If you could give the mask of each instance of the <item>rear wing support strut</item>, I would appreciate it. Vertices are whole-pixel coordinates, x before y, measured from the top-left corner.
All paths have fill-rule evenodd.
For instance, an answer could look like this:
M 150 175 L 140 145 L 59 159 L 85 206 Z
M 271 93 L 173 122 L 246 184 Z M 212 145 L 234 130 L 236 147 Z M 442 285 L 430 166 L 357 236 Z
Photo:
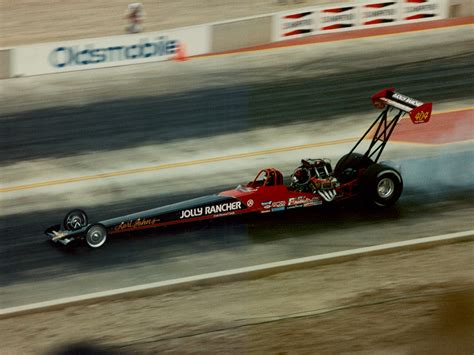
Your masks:
M 388 114 L 392 107 L 387 106 L 381 113 L 368 129 L 351 150 L 349 154 L 353 153 L 354 151 L 373 129 L 376 125 L 377 126 L 376 130 L 373 136 L 369 147 L 365 153 L 364 156 L 372 159 L 375 163 L 377 163 L 395 127 L 402 115 L 403 111 L 401 110 L 393 117 L 390 119 Z
M 432 103 L 425 103 L 396 92 L 393 88 L 385 89 L 373 95 L 371 99 L 373 104 L 376 108 L 383 109 L 381 113 L 355 145 L 346 157 L 347 158 L 372 131 L 376 127 L 375 133 L 373 134 L 371 142 L 364 156 L 371 159 L 377 163 L 387 143 L 391 136 L 396 125 L 404 113 L 407 113 L 414 124 L 420 124 L 428 122 L 431 116 L 432 108 Z M 399 111 L 390 119 L 389 115 L 394 110 Z

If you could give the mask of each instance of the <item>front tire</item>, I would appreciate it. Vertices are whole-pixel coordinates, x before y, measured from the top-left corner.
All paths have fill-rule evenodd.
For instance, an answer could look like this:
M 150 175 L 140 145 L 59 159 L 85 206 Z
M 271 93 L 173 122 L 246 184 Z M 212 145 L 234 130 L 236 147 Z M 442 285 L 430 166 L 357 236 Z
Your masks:
M 78 230 L 84 227 L 88 224 L 88 219 L 87 215 L 84 211 L 79 209 L 75 209 L 67 213 L 63 221 L 63 225 L 65 230 L 69 231 L 73 231 Z
M 368 167 L 361 179 L 364 198 L 373 205 L 381 207 L 387 207 L 393 205 L 399 198 L 403 190 L 403 181 L 400 173 L 393 168 L 380 164 L 374 164 Z
M 100 247 L 106 242 L 107 236 L 107 232 L 104 226 L 103 226 L 99 224 L 95 224 L 89 228 L 86 234 L 86 242 L 88 246 L 95 249 Z

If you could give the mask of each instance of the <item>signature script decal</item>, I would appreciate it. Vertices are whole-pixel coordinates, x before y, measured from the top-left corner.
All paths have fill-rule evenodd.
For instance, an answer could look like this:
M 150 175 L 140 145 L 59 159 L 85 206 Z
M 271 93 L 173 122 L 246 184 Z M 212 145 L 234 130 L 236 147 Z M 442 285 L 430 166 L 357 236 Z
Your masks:
M 144 219 L 138 218 L 140 219 L 123 222 L 113 228 L 114 233 L 115 232 L 127 230 L 132 230 L 137 229 L 142 227 L 151 226 L 159 222 L 161 220 L 157 218 L 152 218 Z

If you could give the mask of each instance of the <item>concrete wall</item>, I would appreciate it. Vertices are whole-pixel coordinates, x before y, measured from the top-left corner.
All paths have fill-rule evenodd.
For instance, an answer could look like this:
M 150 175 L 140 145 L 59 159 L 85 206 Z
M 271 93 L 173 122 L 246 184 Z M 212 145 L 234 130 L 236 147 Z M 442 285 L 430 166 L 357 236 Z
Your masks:
M 272 16 L 264 16 L 223 23 L 212 25 L 212 53 L 220 52 L 257 45 L 269 43 L 272 41 Z
M 304 11 L 313 11 L 315 17 L 311 24 L 311 35 L 327 32 L 318 30 L 315 23 L 322 20 L 320 12 L 327 7 L 321 7 L 297 9 L 278 13 L 240 19 L 225 22 L 172 30 L 162 33 L 145 33 L 134 36 L 118 36 L 94 39 L 91 50 L 91 39 L 33 45 L 12 49 L 0 49 L 0 79 L 16 76 L 31 75 L 78 70 L 146 62 L 151 61 L 171 59 L 172 55 L 154 58 L 136 58 L 133 54 L 130 60 L 114 61 L 106 61 L 107 57 L 105 50 L 110 47 L 109 40 L 125 50 L 129 47 L 135 51 L 143 46 L 150 47 L 153 43 L 149 43 L 148 37 L 162 35 L 185 44 L 187 56 L 209 53 L 216 53 L 270 43 L 275 41 L 307 36 L 307 32 L 301 31 L 302 34 L 297 34 L 280 33 L 282 29 L 296 30 L 302 26 L 303 31 L 309 26 L 297 25 L 299 18 L 286 16 Z M 428 0 L 428 2 L 438 4 L 438 10 L 433 10 L 436 16 L 428 19 L 449 18 L 474 16 L 474 0 Z M 82 45 L 80 53 L 72 53 L 73 60 L 66 61 L 65 52 L 69 47 Z M 60 54 L 59 59 L 63 60 L 55 67 L 51 62 L 51 58 L 58 59 L 50 53 Z M 329 32 L 363 28 L 360 24 L 349 29 L 337 29 Z M 202 27 L 202 35 L 197 39 L 197 27 Z M 374 26 L 392 25 L 396 22 L 384 23 Z M 373 4 L 376 0 L 365 0 Z M 443 11 L 438 11 L 440 5 Z M 127 46 L 129 41 L 135 41 Z M 413 6 L 418 6 L 415 2 Z
M 10 53 L 11 53 L 10 49 L 0 49 L 0 79 L 10 78 Z
M 474 16 L 474 0 L 450 0 L 449 2 L 448 15 L 449 18 L 459 17 Z

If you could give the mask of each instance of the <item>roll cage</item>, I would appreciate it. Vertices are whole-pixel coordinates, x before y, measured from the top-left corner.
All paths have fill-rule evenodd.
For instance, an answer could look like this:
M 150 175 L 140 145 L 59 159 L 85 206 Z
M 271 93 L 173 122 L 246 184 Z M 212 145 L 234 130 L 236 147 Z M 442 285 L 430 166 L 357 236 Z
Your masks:
M 274 168 L 269 168 L 265 169 L 262 169 L 256 176 L 254 180 L 247 185 L 247 187 L 255 188 L 265 186 L 272 186 L 283 185 L 283 177 L 282 173 L 278 170 Z

